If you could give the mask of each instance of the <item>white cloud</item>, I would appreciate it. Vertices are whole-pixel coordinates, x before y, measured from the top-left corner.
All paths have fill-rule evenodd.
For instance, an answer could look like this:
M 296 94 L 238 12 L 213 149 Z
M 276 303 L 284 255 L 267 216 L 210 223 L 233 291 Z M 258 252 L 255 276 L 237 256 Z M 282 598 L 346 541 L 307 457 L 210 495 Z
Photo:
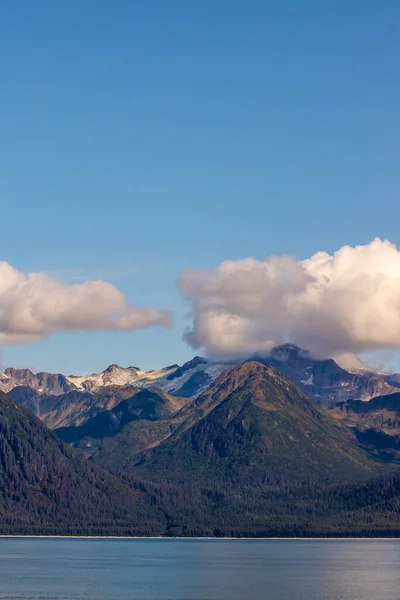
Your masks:
M 68 284 L 43 273 L 33 273 L 25 274 L 12 267 L 6 262 L 0 262 L 0 344 L 21 344 L 42 339 L 53 332 L 84 330 L 118 330 L 129 331 L 154 325 L 169 326 L 171 321 L 170 313 L 152 308 L 136 308 L 129 304 L 123 294 L 113 284 L 100 280 Z
M 345 353 L 357 353 L 379 349 L 400 347 L 400 251 L 390 242 L 377 239 L 366 245 L 353 247 L 344 246 L 332 255 L 320 251 L 307 260 L 299 261 L 287 256 L 274 256 L 261 261 L 251 258 L 223 263 L 213 271 L 184 271 L 181 275 L 179 285 L 184 296 L 190 304 L 193 327 L 184 336 L 193 347 L 203 347 L 209 356 L 218 357 L 247 356 L 254 352 L 266 352 L 274 345 L 287 341 L 295 343 L 319 356 L 333 356 Z

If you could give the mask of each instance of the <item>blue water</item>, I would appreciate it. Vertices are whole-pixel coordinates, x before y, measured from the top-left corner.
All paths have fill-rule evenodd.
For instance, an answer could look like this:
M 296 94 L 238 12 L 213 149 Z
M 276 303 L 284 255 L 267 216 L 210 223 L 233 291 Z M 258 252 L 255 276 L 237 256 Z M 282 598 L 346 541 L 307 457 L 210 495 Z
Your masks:
M 57 600 L 83 599 L 88 600 L 352 600 L 400 600 L 400 541 L 251 541 L 155 540 L 0 539 L 0 600 L 26 600 L 30 599 Z

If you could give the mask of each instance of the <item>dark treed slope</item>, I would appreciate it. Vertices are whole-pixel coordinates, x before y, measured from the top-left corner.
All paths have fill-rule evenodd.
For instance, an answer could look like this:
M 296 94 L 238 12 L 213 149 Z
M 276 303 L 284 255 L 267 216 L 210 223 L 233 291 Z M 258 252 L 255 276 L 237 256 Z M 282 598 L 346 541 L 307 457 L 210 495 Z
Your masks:
M 147 508 L 144 493 L 132 489 L 117 479 L 77 455 L 75 451 L 66 446 L 36 418 L 0 391 L 0 533 L 100 533 L 117 534 L 124 533 L 149 534 L 163 530 L 163 512 Z
M 342 419 L 349 425 L 358 424 L 369 426 L 375 425 L 382 429 L 387 430 L 387 433 L 400 434 L 400 392 L 388 395 L 376 397 L 367 402 L 355 400 L 339 403 L 330 409 L 330 414 Z
M 143 488 L 153 493 L 154 506 L 162 506 L 167 518 L 166 535 L 207 535 L 241 537 L 326 537 L 400 537 L 400 475 L 388 475 L 361 482 L 351 482 L 333 485 L 309 482 L 301 486 L 275 485 L 250 482 L 232 483 L 210 481 L 184 485 L 172 485 L 143 483 Z
M 116 436 L 108 438 L 91 458 L 115 472 L 142 479 L 141 487 L 164 512 L 167 520 L 166 535 L 267 536 L 376 536 L 399 535 L 400 478 L 389 473 L 377 479 L 375 469 L 385 473 L 385 466 L 372 460 L 349 439 L 348 430 L 337 424 L 305 396 L 294 383 L 272 368 L 254 362 L 236 367 L 222 374 L 201 397 L 184 407 L 170 419 L 134 421 L 125 426 Z M 146 446 L 155 448 L 142 454 Z
M 358 451 L 342 435 L 319 411 L 292 383 L 272 370 L 253 364 L 222 377 L 198 402 L 183 408 L 170 419 L 132 421 L 108 442 L 113 442 L 130 429 L 138 426 L 156 439 L 150 428 L 174 424 L 178 429 L 177 439 L 185 441 L 185 436 L 217 411 L 214 424 L 210 426 L 211 451 L 206 458 L 217 463 L 222 477 L 204 479 L 197 469 L 203 463 L 196 458 L 200 448 L 189 449 L 190 464 L 184 484 L 166 484 L 165 478 L 171 475 L 157 469 L 141 470 L 147 480 L 138 481 L 139 470 L 134 470 L 133 489 L 78 456 L 35 418 L 4 395 L 0 395 L 0 531 L 4 533 L 75 534 L 224 535 L 243 536 L 400 535 L 399 511 L 400 477 L 390 475 L 369 481 L 332 483 L 294 478 L 289 484 L 297 458 L 280 451 L 293 442 L 301 461 L 309 452 L 297 447 L 304 435 L 315 449 L 317 458 L 312 476 L 320 476 L 319 462 L 332 454 L 340 456 L 345 475 L 363 479 L 368 468 L 359 459 Z M 273 404 L 278 406 L 277 414 L 283 417 L 283 429 L 273 439 L 277 455 L 282 457 L 283 471 L 272 469 L 274 477 L 267 478 L 252 461 L 270 457 L 262 455 L 260 441 L 270 424 L 263 416 L 264 412 L 274 413 Z M 225 441 L 232 441 L 239 468 L 233 469 L 224 447 L 224 435 L 217 435 L 221 424 L 226 426 L 228 436 Z M 293 415 L 299 417 L 301 431 L 289 424 Z M 324 447 L 318 432 L 321 426 L 328 436 Z M 244 399 L 246 385 L 253 386 L 251 398 Z M 336 460 L 331 457 L 328 464 L 336 468 Z M 217 410 L 226 405 L 221 416 Z M 198 441 L 205 442 L 207 435 Z

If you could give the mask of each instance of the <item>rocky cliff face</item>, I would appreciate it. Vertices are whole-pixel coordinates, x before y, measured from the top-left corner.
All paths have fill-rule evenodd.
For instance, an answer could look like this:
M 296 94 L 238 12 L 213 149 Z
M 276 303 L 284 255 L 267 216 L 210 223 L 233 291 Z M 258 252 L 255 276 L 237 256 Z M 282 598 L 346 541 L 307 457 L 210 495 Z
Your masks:
M 28 369 L 7 368 L 0 376 L 0 390 L 6 393 L 17 386 L 26 386 L 34 389 L 40 392 L 57 395 L 64 393 L 76 388 L 74 384 L 68 381 L 67 377 L 61 374 L 53 374 L 44 372 L 34 373 Z

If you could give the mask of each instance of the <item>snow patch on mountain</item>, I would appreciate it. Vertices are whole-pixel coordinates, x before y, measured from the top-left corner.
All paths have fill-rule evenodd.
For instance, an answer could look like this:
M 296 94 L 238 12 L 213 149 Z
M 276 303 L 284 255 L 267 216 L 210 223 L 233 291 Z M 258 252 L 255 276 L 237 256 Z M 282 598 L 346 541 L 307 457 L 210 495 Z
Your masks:
M 313 380 L 313 375 L 311 372 L 306 379 L 302 379 L 301 382 L 302 383 L 305 385 L 313 385 L 314 381 Z
M 192 367 L 188 362 L 188 368 L 179 367 L 175 365 L 158 370 L 147 371 L 143 371 L 135 367 L 129 367 L 125 368 L 117 365 L 112 365 L 102 372 L 89 375 L 77 376 L 71 375 L 66 378 L 74 388 L 93 392 L 102 387 L 114 385 L 120 386 L 129 385 L 144 388 L 151 386 L 155 386 L 170 394 L 178 390 L 192 377 L 194 373 L 202 371 L 209 375 L 212 381 L 226 369 L 236 363 L 236 361 L 232 361 L 228 363 L 222 362 L 209 362 L 203 359 Z M 183 374 L 176 377 L 170 377 L 179 370 Z M 195 395 L 199 395 L 204 389 L 200 388 Z

